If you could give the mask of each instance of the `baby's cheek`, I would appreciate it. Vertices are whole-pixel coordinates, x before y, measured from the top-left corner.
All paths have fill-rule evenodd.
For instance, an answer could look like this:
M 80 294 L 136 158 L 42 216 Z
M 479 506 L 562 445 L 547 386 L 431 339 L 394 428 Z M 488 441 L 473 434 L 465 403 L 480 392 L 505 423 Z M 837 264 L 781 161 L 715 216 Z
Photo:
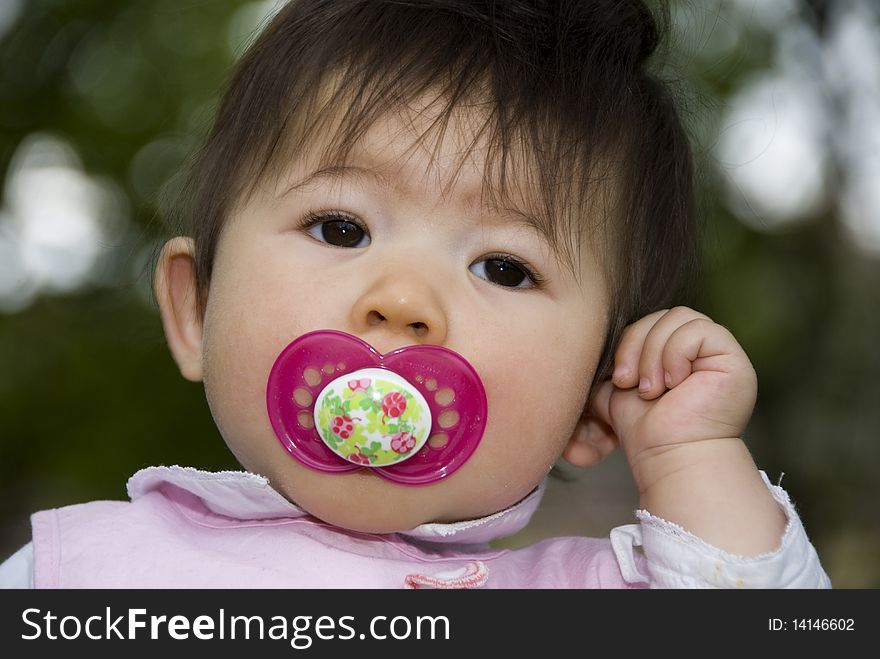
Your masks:
M 259 330 L 259 315 L 239 314 L 228 306 L 225 311 L 206 318 L 204 376 L 205 390 L 211 412 L 222 435 L 236 455 L 240 457 L 241 446 L 252 445 L 254 438 L 271 431 L 265 404 L 266 380 L 274 359 L 273 344 L 282 340 Z
M 572 432 L 575 423 L 581 414 L 586 396 L 586 385 L 577 374 L 566 371 L 561 365 L 547 362 L 545 367 L 538 367 L 536 372 L 528 373 L 509 365 L 495 374 L 490 390 L 489 420 L 496 451 L 507 453 L 507 461 L 534 466 L 536 470 L 549 469 L 559 456 Z

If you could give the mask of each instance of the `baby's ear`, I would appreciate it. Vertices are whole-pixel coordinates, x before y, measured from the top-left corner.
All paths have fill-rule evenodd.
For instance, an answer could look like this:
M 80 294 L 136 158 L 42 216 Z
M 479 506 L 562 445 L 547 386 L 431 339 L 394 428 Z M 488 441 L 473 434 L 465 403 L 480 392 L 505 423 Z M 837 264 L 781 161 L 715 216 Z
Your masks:
M 167 242 L 162 248 L 155 274 L 154 289 L 168 346 L 183 376 L 190 381 L 202 381 L 202 323 L 196 293 L 194 248 L 193 239 L 186 237 L 175 237 Z
M 584 415 L 579 420 L 562 454 L 563 459 L 578 467 L 590 467 L 598 464 L 614 451 L 618 444 L 618 439 L 611 426 L 595 416 L 589 415 Z

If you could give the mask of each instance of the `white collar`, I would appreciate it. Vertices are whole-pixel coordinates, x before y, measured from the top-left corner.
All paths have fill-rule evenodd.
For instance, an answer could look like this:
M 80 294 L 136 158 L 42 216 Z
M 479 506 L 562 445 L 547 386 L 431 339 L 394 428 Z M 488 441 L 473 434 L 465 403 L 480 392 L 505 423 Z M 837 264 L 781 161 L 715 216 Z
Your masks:
M 221 515 L 242 520 L 304 517 L 307 513 L 286 499 L 271 487 L 267 479 L 260 475 L 241 471 L 207 472 L 188 467 L 172 466 L 159 466 L 141 469 L 128 480 L 127 490 L 132 502 L 167 483 L 180 488 L 198 497 L 210 511 Z M 421 525 L 400 535 L 424 541 L 468 544 L 485 543 L 497 538 L 511 535 L 524 528 L 537 508 L 545 489 L 545 480 L 523 500 L 506 509 L 482 518 L 452 523 L 430 523 Z

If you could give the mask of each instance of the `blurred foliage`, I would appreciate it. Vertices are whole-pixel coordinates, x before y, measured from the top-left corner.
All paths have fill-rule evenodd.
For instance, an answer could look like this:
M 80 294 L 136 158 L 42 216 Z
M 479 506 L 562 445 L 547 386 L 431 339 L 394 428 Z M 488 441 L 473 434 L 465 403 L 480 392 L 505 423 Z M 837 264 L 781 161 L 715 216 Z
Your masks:
M 247 39 L 255 20 L 273 4 L 224 0 L 139 0 L 123 3 L 106 0 L 37 0 L 11 4 L 20 12 L 0 40 L 0 173 L 5 177 L 14 152 L 26 137 L 36 132 L 58 135 L 75 146 L 87 173 L 112 181 L 127 197 L 132 231 L 106 247 L 113 258 L 103 264 L 106 274 L 73 293 L 43 295 L 27 308 L 0 318 L 0 559 L 29 539 L 28 514 L 36 510 L 99 498 L 123 499 L 126 477 L 144 465 L 177 463 L 207 468 L 238 468 L 212 423 L 201 387 L 181 379 L 165 347 L 159 321 L 149 297 L 149 266 L 143 255 L 169 232 L 157 220 L 162 187 L 203 135 L 229 66 Z M 723 181 L 712 163 L 711 147 L 725 100 L 750 73 L 768 67 L 775 35 L 756 31 L 732 53 L 715 59 L 704 43 L 674 54 L 695 99 L 693 128 L 698 137 L 707 232 L 706 268 L 695 305 L 731 330 L 749 354 L 760 377 L 759 401 L 746 439 L 759 464 L 774 479 L 785 470 L 784 484 L 795 500 L 834 584 L 846 587 L 880 587 L 880 469 L 880 341 L 880 260 L 859 251 L 843 234 L 832 207 L 786 229 L 758 233 L 739 222 L 724 202 Z
M 216 97 L 235 54 L 229 43 L 240 43 L 247 35 L 230 34 L 230 18 L 242 10 L 243 2 L 162 0 L 125 3 L 96 0 L 75 3 L 60 0 L 22 3 L 20 17 L 0 42 L 0 172 L 6 172 L 14 152 L 24 138 L 37 131 L 60 136 L 75 145 L 87 173 L 108 178 L 122 189 L 130 204 L 135 240 L 109 246 L 117 262 L 103 265 L 120 278 L 67 296 L 43 296 L 36 304 L 14 315 L 0 315 L 0 483 L 0 554 L 6 555 L 29 538 L 28 514 L 39 509 L 99 498 L 123 499 L 125 481 L 134 471 L 151 464 L 181 464 L 220 468 L 237 468 L 212 422 L 201 387 L 183 380 L 169 357 L 158 317 L 149 298 L 149 264 L 132 262 L 142 248 L 169 232 L 157 221 L 162 187 L 207 129 Z

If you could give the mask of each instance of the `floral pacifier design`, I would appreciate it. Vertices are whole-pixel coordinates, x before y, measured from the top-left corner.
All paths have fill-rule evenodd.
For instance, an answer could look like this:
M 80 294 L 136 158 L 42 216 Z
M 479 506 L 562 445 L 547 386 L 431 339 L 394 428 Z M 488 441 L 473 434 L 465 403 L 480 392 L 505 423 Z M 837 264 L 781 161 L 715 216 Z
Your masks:
M 268 376 L 267 405 L 270 422 L 280 442 L 293 457 L 310 468 L 327 473 L 344 473 L 367 467 L 388 480 L 409 485 L 427 484 L 447 477 L 469 459 L 481 439 L 486 424 L 487 402 L 482 382 L 473 367 L 459 354 L 437 345 L 411 345 L 383 355 L 358 337 L 334 330 L 320 330 L 300 336 L 282 351 Z

